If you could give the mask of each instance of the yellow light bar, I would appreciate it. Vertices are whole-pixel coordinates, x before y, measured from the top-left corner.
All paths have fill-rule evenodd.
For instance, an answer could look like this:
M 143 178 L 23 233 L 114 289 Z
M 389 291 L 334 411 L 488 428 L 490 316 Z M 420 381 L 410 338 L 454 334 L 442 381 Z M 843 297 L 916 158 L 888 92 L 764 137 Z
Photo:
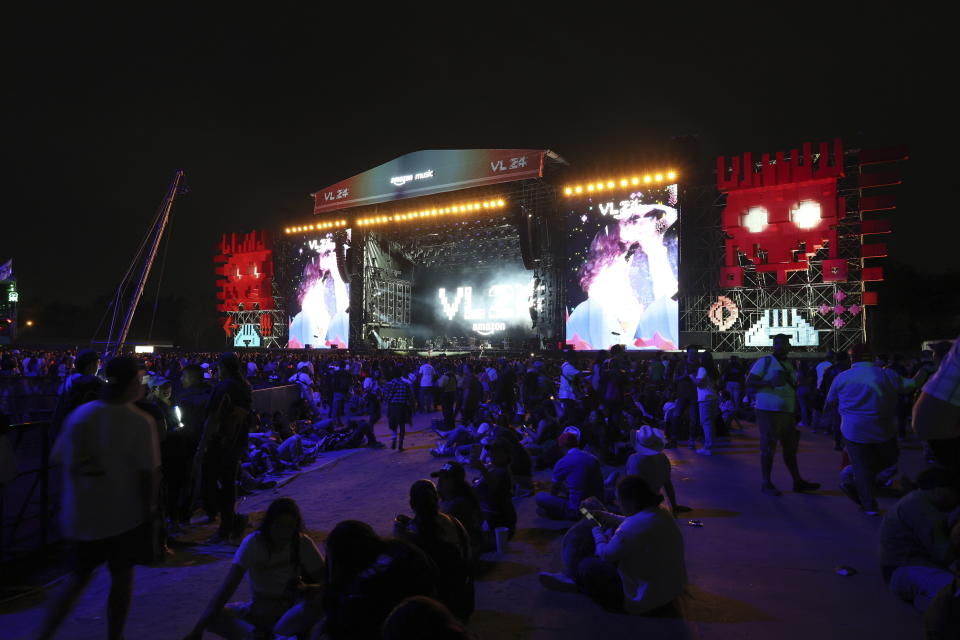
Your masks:
M 337 220 L 318 223 L 316 222 L 310 224 L 288 227 L 284 231 L 286 234 L 307 232 L 332 230 L 332 229 L 345 227 L 347 224 L 347 220 L 341 219 L 342 220 Z
M 595 182 L 589 182 L 582 184 L 571 185 L 563 187 L 563 194 L 568 197 L 576 194 L 600 192 L 606 190 L 614 189 L 618 186 L 621 188 L 627 188 L 631 186 L 637 186 L 641 184 L 663 183 L 666 181 L 672 182 L 676 180 L 678 176 L 677 171 L 672 170 L 664 172 L 658 172 L 651 174 L 645 174 L 642 178 L 638 176 L 623 177 L 616 179 L 599 180 Z
M 406 221 L 421 218 L 441 216 L 451 214 L 457 214 L 502 208 L 506 206 L 506 202 L 501 198 L 487 200 L 458 203 L 450 206 L 426 209 L 414 210 L 386 215 L 362 217 L 356 220 L 356 226 L 368 226 L 372 224 L 380 224 Z

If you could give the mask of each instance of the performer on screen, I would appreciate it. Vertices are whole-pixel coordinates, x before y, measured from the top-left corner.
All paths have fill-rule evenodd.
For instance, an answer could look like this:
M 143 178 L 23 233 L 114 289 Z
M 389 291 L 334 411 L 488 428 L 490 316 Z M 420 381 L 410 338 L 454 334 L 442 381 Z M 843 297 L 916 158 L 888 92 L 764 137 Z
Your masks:
M 347 286 L 340 276 L 336 260 L 336 244 L 333 239 L 324 238 L 319 241 L 316 257 L 305 266 L 298 292 L 298 300 L 301 311 L 291 320 L 288 345 L 292 348 L 301 348 L 308 345 L 318 348 L 328 348 L 334 344 L 339 348 L 346 348 L 348 344 L 349 328 L 349 296 Z
M 618 223 L 608 225 L 599 231 L 592 241 L 587 258 L 579 272 L 581 286 L 589 297 L 574 309 L 567 321 L 567 342 L 578 349 L 607 349 L 614 344 L 623 344 L 629 348 L 675 349 L 678 343 L 677 276 L 677 243 L 675 225 L 678 217 L 676 208 L 664 205 L 637 204 L 624 204 L 616 216 Z

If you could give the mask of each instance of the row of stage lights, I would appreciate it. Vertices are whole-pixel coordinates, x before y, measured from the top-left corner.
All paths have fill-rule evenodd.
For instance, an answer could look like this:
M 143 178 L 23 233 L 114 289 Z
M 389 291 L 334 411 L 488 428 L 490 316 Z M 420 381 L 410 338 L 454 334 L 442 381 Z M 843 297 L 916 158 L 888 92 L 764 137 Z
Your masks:
M 427 217 L 433 217 L 452 214 L 462 214 L 485 210 L 502 209 L 506 203 L 502 198 L 493 200 L 469 202 L 446 207 L 433 208 L 388 215 L 363 218 L 357 220 L 357 226 L 363 226 L 409 220 Z
M 338 227 L 343 227 L 347 225 L 347 220 L 338 220 L 329 222 L 289 227 L 284 230 L 286 234 L 307 232 L 310 231 L 319 231 L 331 229 Z
M 490 210 L 501 209 L 507 205 L 503 199 L 492 199 L 492 200 L 468 202 L 450 206 L 433 208 L 380 216 L 373 216 L 357 219 L 354 223 L 358 226 L 369 226 L 378 224 L 454 214 L 462 214 Z M 347 226 L 348 220 L 340 220 L 323 223 L 318 223 L 289 227 L 284 230 L 286 234 L 320 231 Z
M 669 171 L 665 173 L 648 174 L 642 177 L 635 176 L 629 179 L 623 177 L 618 181 L 613 180 L 601 181 L 584 185 L 569 186 L 564 188 L 564 195 L 569 196 L 586 192 L 591 193 L 608 189 L 615 189 L 618 185 L 623 188 L 634 186 L 654 184 L 661 184 L 665 181 L 672 182 L 678 177 L 675 171 Z

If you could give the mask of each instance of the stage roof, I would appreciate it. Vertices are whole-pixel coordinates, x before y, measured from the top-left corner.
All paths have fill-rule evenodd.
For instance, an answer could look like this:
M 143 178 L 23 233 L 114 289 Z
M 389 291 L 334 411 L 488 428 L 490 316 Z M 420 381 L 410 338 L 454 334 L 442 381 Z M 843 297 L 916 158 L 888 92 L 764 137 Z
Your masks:
M 549 150 L 519 149 L 468 149 L 464 150 L 423 150 L 409 153 L 313 193 L 315 215 L 345 209 L 505 182 L 543 178 L 545 164 L 567 164 L 559 155 Z

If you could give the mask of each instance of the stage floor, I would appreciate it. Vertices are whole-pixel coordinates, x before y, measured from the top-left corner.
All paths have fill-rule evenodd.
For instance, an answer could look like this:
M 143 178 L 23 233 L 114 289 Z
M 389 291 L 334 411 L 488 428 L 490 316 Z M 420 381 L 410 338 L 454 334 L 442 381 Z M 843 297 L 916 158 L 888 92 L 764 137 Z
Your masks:
M 746 434 L 721 442 L 713 458 L 702 458 L 686 448 L 670 451 L 679 501 L 696 509 L 680 520 L 703 519 L 703 528 L 683 527 L 690 586 L 682 606 L 684 618 L 639 618 L 606 613 L 582 596 L 545 591 L 536 579 L 538 570 L 558 570 L 561 530 L 557 524 L 536 516 L 533 498 L 518 499 L 519 530 L 506 556 L 486 555 L 470 627 L 485 639 L 580 639 L 594 637 L 844 639 L 855 636 L 878 638 L 920 638 L 920 615 L 888 592 L 880 578 L 877 554 L 878 518 L 866 518 L 836 489 L 840 453 L 832 451 L 832 438 L 803 432 L 800 464 L 805 476 L 825 485 L 819 494 L 803 495 L 787 492 L 779 499 L 759 493 L 757 429 L 748 424 Z M 414 480 L 426 477 L 443 463 L 428 455 L 436 437 L 427 428 L 430 416 L 416 416 L 417 431 L 409 435 L 407 452 L 361 449 L 329 455 L 277 491 L 263 492 L 246 499 L 239 509 L 258 518 L 275 496 L 291 496 L 300 503 L 310 534 L 319 542 L 340 519 L 368 520 L 381 534 L 389 534 L 395 513 L 408 513 L 407 489 Z M 231 548 L 202 548 L 180 553 L 165 567 L 137 569 L 135 599 L 125 636 L 142 640 L 168 640 L 185 636 L 227 571 Z M 104 637 L 107 576 L 101 569 L 57 638 L 77 640 Z M 38 597 L 22 599 L 0 608 L 0 635 L 11 640 L 32 638 L 43 608 Z M 918 443 L 902 446 L 903 468 L 915 473 L 921 462 Z M 788 475 L 778 457 L 774 479 L 782 489 L 789 489 Z M 839 565 L 856 567 L 857 575 L 843 578 L 833 571 Z M 193 532 L 195 540 L 211 535 L 211 527 Z M 547 471 L 536 474 L 538 482 L 550 479 Z M 245 582 L 236 599 L 248 597 Z M 379 435 L 386 441 L 387 428 L 380 424 Z M 881 507 L 889 507 L 893 499 L 881 498 Z

